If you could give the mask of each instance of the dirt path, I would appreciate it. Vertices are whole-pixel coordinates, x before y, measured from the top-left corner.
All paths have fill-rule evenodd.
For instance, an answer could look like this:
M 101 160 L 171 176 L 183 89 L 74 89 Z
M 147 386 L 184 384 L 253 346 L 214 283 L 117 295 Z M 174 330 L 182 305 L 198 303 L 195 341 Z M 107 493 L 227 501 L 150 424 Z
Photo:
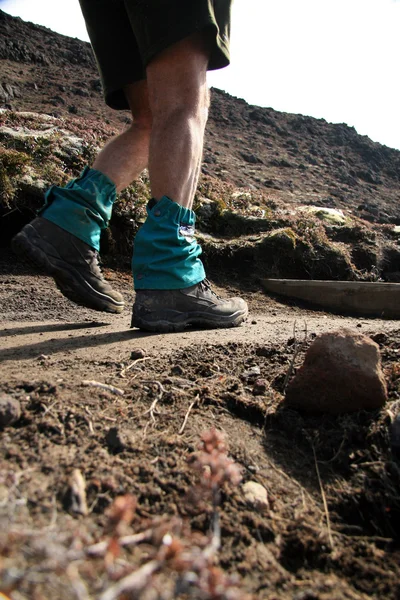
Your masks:
M 334 330 L 342 327 L 355 328 L 368 335 L 384 331 L 390 333 L 399 329 L 399 322 L 379 319 L 372 320 L 347 318 L 323 314 L 310 314 L 310 311 L 294 311 L 293 316 L 289 314 L 287 308 L 277 305 L 274 316 L 252 313 L 246 323 L 237 329 L 215 330 L 196 330 L 171 334 L 147 334 L 138 330 L 129 328 L 129 316 L 124 314 L 93 321 L 83 321 L 79 319 L 79 308 L 76 321 L 47 320 L 39 321 L 6 321 L 2 326 L 0 349 L 0 362 L 7 363 L 0 369 L 0 378 L 4 380 L 14 376 L 20 377 L 22 366 L 26 375 L 34 376 L 38 360 L 44 355 L 54 361 L 54 368 L 64 360 L 65 356 L 83 361 L 120 360 L 136 348 L 140 347 L 148 354 L 158 354 L 167 355 L 173 351 L 182 348 L 203 345 L 221 345 L 234 342 L 252 345 L 257 344 L 282 344 L 292 337 L 295 326 L 299 339 L 303 339 L 307 329 L 307 334 L 311 335 Z
M 389 333 L 400 329 L 399 321 L 345 317 L 289 306 L 273 300 L 261 292 L 244 292 L 250 308 L 250 314 L 245 324 L 238 328 L 217 330 L 188 330 L 182 333 L 166 334 L 149 334 L 130 328 L 130 312 L 133 299 L 130 274 L 107 271 L 108 277 L 125 296 L 127 307 L 122 315 L 109 315 L 77 306 L 63 297 L 50 278 L 33 274 L 24 266 L 15 261 L 10 252 L 5 251 L 0 266 L 0 312 L 2 319 L 0 338 L 0 363 L 6 363 L 0 369 L 0 380 L 4 381 L 13 376 L 20 376 L 22 364 L 25 375 L 34 377 L 38 359 L 43 355 L 53 358 L 54 366 L 66 356 L 83 361 L 119 360 L 138 347 L 142 348 L 148 353 L 167 355 L 176 349 L 206 344 L 217 345 L 232 343 L 255 344 L 283 344 L 295 334 L 302 341 L 306 333 L 310 340 L 315 335 L 343 327 L 354 328 L 367 335 L 379 332 Z M 222 294 L 241 294 L 237 289 L 227 290 L 215 287 Z
M 121 551 L 111 571 L 103 559 L 90 557 L 84 549 L 104 538 L 109 530 L 107 511 L 117 496 L 133 494 L 139 503 L 130 531 L 172 526 L 179 517 L 179 536 L 189 548 L 197 543 L 196 531 L 208 535 L 211 516 L 206 500 L 198 497 L 196 479 L 187 457 L 196 450 L 201 433 L 213 427 L 225 432 L 231 455 L 242 470 L 243 482 L 256 481 L 268 491 L 268 508 L 258 509 L 246 502 L 242 486 L 224 490 L 221 499 L 222 546 L 219 553 L 220 565 L 229 574 L 240 576 L 238 599 L 247 592 L 257 599 L 279 600 L 398 599 L 399 591 L 400 469 L 389 447 L 388 412 L 331 418 L 305 417 L 282 407 L 283 384 L 294 353 L 293 333 L 298 341 L 344 326 L 372 335 L 379 333 L 390 394 L 389 410 L 396 412 L 400 401 L 399 322 L 347 318 L 281 304 L 256 291 L 243 292 L 251 307 L 248 321 L 238 329 L 190 331 L 180 334 L 152 335 L 129 329 L 129 309 L 117 317 L 80 308 L 63 298 L 48 278 L 32 274 L 5 252 L 0 263 L 0 313 L 3 319 L 0 335 L 0 390 L 21 402 L 21 420 L 1 433 L 0 490 L 0 589 L 14 600 L 82 598 L 97 599 L 121 577 L 156 554 L 159 542 Z M 71 504 L 68 481 L 76 468 L 84 475 L 89 513 L 79 515 Z M 174 573 L 161 570 L 146 598 L 187 598 L 167 594 Z M 109 271 L 108 276 L 132 303 L 130 275 Z M 267 384 L 262 394 L 255 393 L 253 368 Z M 95 388 L 81 383 L 91 379 L 119 390 Z M 328 505 L 329 523 L 321 491 L 321 485 Z M 165 595 L 156 595 L 157 586 L 163 588 Z M 195 598 L 217 598 L 213 595 L 191 596 Z

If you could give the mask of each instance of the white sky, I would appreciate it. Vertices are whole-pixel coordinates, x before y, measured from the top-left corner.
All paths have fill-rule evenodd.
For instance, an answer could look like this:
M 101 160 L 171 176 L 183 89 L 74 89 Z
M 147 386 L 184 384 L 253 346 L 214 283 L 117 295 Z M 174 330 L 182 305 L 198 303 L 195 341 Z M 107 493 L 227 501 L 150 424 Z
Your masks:
M 233 7 L 231 57 L 233 62 L 229 68 L 210 74 L 210 84 L 256 105 L 269 106 L 277 110 L 314 116 L 332 122 L 344 122 L 355 127 L 358 132 L 389 146 L 400 149 L 400 124 L 399 111 L 400 81 L 400 0 L 235 0 Z M 0 0 L 0 9 L 23 19 L 44 25 L 63 34 L 88 40 L 85 25 L 80 12 L 78 0 Z

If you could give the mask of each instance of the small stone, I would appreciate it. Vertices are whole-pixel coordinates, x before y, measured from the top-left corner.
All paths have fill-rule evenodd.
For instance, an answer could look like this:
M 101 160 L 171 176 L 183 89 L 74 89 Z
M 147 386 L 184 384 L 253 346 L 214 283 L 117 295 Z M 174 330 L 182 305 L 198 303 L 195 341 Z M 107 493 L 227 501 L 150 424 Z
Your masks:
M 122 452 L 126 447 L 125 440 L 124 440 L 120 430 L 118 427 L 112 427 L 107 431 L 105 438 L 106 443 L 108 447 L 111 451 Z
M 247 503 L 259 510 L 269 510 L 269 504 L 267 490 L 259 483 L 252 481 L 244 483 L 243 488 L 244 496 Z
M 264 379 L 257 379 L 254 384 L 253 389 L 252 391 L 253 395 L 261 395 L 265 393 L 267 389 L 268 385 L 268 382 Z
M 242 158 L 247 162 L 251 164 L 257 164 L 262 163 L 262 161 L 257 155 L 250 153 L 241 153 Z
M 140 348 L 135 348 L 135 349 L 131 351 L 130 359 L 135 360 L 143 358 L 147 355 L 146 354 L 144 350 Z
M 135 437 L 132 431 L 123 427 L 111 427 L 107 432 L 105 436 L 105 441 L 109 450 L 114 453 L 118 453 L 133 447 L 135 446 Z
M 373 340 L 363 334 L 347 329 L 343 329 L 332 333 L 326 333 L 316 338 L 308 350 L 303 364 L 289 385 L 286 393 L 285 404 L 289 407 L 315 413 L 341 414 L 364 410 L 375 410 L 381 408 L 387 400 L 387 391 L 385 379 L 382 369 L 379 347 Z
M 4 394 L 5 395 L 0 396 L 0 427 L 6 427 L 18 421 L 21 415 L 21 409 L 19 401 L 15 399 L 8 395 Z
M 243 379 L 247 379 L 256 377 L 261 374 L 261 371 L 259 366 L 257 365 L 255 365 L 243 372 L 242 377 Z
M 377 343 L 377 344 L 381 345 L 387 342 L 388 338 L 388 336 L 383 332 L 378 332 L 378 333 L 371 335 L 371 339 Z

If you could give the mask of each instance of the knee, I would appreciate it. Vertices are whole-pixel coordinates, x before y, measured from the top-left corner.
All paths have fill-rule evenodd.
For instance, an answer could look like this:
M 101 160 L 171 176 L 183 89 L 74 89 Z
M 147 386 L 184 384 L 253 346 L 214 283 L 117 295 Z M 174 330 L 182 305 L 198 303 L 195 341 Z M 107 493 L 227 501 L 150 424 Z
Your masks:
M 181 86 L 167 90 L 155 98 L 151 108 L 153 118 L 155 122 L 170 120 L 195 120 L 200 125 L 205 125 L 208 117 L 209 101 L 209 91 L 206 85 L 189 85 L 187 82 Z
M 150 108 L 148 93 L 147 82 L 145 81 L 140 81 L 133 84 L 130 84 L 124 87 L 124 92 L 130 107 L 133 121 L 131 126 L 128 130 L 128 132 L 136 132 L 139 130 L 145 133 L 150 133 L 152 128 L 152 112 Z
M 152 128 L 153 120 L 152 114 L 149 108 L 148 109 L 136 112 L 132 112 L 132 116 L 133 120 L 130 130 L 134 130 L 137 131 L 138 129 L 144 133 L 150 134 Z
M 150 139 L 152 128 L 153 123 L 152 114 L 149 109 L 144 111 L 132 111 L 132 122 L 129 127 L 124 131 L 125 135 L 130 136 L 138 136 L 138 135 L 142 138 L 146 137 L 146 138 Z

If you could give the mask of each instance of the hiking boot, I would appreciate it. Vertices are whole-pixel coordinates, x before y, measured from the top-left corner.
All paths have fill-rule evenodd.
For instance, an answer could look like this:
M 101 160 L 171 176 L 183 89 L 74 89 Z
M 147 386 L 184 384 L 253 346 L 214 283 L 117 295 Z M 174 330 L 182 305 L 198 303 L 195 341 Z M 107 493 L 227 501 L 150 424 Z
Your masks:
M 124 300 L 120 293 L 112 289 L 111 285 L 103 278 L 98 262 L 98 255 L 97 251 L 76 237 L 45 218 L 38 217 L 22 229 L 12 240 L 12 248 L 16 254 L 21 256 L 53 277 L 60 291 L 68 298 L 76 303 L 93 309 L 116 313 L 120 313 L 124 307 Z
M 247 315 L 248 309 L 246 302 L 240 298 L 223 299 L 213 292 L 208 281 L 206 280 L 188 288 L 177 290 L 137 290 L 133 310 L 131 327 L 137 327 L 143 330 L 163 333 L 183 330 L 190 325 L 202 327 L 217 328 L 233 327 L 241 324 Z

